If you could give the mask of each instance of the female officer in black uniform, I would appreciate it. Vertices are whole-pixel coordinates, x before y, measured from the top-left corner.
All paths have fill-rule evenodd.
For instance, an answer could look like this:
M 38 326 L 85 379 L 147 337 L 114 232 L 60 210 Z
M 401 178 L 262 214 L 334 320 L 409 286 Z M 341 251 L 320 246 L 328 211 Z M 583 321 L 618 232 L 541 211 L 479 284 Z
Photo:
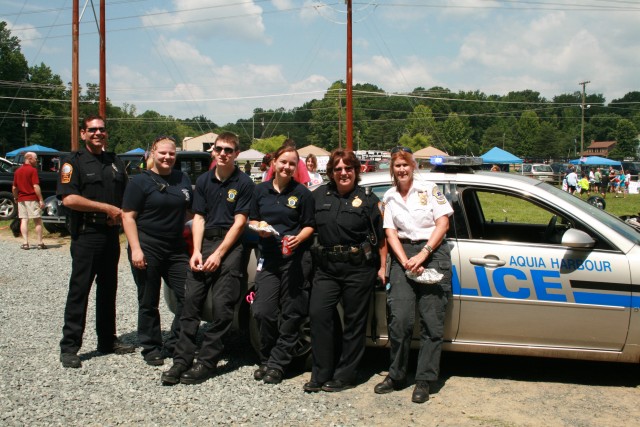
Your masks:
M 184 172 L 173 169 L 176 159 L 176 147 L 174 138 L 163 136 L 156 139 L 151 149 L 148 165 L 149 170 L 133 177 L 124 194 L 123 207 L 123 225 L 129 244 L 128 252 L 134 280 L 137 286 L 139 307 L 138 318 L 138 339 L 143 348 L 142 354 L 146 362 L 151 365 L 162 365 L 165 354 L 172 355 L 179 332 L 180 325 L 179 321 L 183 303 L 185 282 L 189 259 L 185 242 L 182 236 L 187 208 L 191 207 L 192 193 L 190 180 Z M 166 352 L 164 355 L 158 307 L 160 294 L 161 282 L 163 278 L 176 295 L 177 305 L 170 336 L 164 344 Z
M 305 186 L 292 179 L 300 159 L 294 147 L 283 146 L 275 153 L 273 162 L 275 174 L 272 180 L 260 184 L 255 187 L 250 214 L 250 224 L 254 226 L 270 225 L 278 232 L 278 236 L 259 230 L 260 237 L 259 244 L 262 258 L 258 263 L 258 271 L 256 275 L 256 293 L 252 308 L 253 314 L 258 323 L 260 334 L 260 366 L 254 373 L 254 378 L 274 385 L 282 381 L 283 372 L 292 359 L 292 350 L 298 339 L 300 325 L 307 313 L 308 291 L 304 288 L 303 257 L 308 249 L 314 226 L 314 201 L 310 191 Z M 282 239 L 288 237 L 288 253 L 284 253 Z
M 357 367 L 363 355 L 365 346 L 366 319 L 371 295 L 377 277 L 384 282 L 386 254 L 379 201 L 375 194 L 370 194 L 357 184 L 361 170 L 359 161 L 351 151 L 339 149 L 333 151 L 327 164 L 327 175 L 330 182 L 314 191 L 318 244 L 311 249 L 317 265 L 310 300 L 311 344 L 313 355 L 312 379 L 303 386 L 306 392 L 324 391 L 337 392 L 352 387 L 355 379 Z M 344 330 L 342 336 L 342 353 L 336 356 L 334 348 L 334 314 L 337 304 L 342 300 L 344 311 Z

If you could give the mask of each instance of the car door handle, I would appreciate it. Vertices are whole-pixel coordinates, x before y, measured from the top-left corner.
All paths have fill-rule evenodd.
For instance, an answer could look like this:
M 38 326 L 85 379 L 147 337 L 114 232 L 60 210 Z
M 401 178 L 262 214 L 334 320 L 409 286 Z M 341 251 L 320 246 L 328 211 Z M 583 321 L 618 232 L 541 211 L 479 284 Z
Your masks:
M 471 264 L 477 265 L 481 265 L 493 267 L 498 267 L 503 266 L 507 263 L 506 262 L 501 260 L 496 257 L 490 256 L 491 257 L 479 258 L 470 258 L 469 260 Z

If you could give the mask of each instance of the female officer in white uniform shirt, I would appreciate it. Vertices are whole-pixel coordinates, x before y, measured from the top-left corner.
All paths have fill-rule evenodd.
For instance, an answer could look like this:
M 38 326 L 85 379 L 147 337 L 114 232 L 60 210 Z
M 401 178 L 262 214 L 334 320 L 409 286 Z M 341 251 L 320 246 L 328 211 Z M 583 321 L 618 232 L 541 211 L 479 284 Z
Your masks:
M 384 206 L 384 221 L 383 225 L 392 255 L 388 296 L 390 315 L 389 331 L 391 347 L 389 375 L 374 388 L 377 394 L 387 393 L 402 388 L 406 379 L 416 303 L 420 314 L 420 347 L 415 377 L 416 383 L 412 396 L 412 402 L 423 403 L 429 399 L 429 383 L 438 379 L 446 307 L 451 291 L 451 260 L 449 247 L 443 240 L 449 226 L 449 217 L 454 211 L 436 184 L 413 180 L 416 164 L 410 149 L 396 146 L 391 152 L 391 173 L 395 185 L 386 192 L 383 198 Z M 420 284 L 408 278 L 405 273 L 409 271 L 420 275 L 427 267 L 445 275 L 437 284 Z

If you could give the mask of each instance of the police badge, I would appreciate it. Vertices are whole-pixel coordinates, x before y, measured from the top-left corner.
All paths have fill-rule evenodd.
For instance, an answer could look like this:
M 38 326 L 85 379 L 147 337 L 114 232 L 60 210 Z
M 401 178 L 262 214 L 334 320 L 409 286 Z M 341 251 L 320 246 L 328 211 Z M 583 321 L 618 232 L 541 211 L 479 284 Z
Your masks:
M 435 197 L 438 204 L 445 204 L 448 202 L 447 201 L 444 195 L 439 189 L 437 186 L 435 187 L 434 187 L 432 192 L 434 197 Z
M 230 189 L 228 192 L 227 201 L 230 202 L 235 202 L 235 199 L 237 195 L 237 190 L 233 189 Z
M 292 196 L 288 198 L 287 203 L 287 207 L 292 208 L 296 208 L 298 203 L 298 199 L 296 196 Z
M 352 204 L 352 206 L 358 208 L 356 207 L 360 207 L 362 203 L 362 200 L 357 196 L 353 199 Z

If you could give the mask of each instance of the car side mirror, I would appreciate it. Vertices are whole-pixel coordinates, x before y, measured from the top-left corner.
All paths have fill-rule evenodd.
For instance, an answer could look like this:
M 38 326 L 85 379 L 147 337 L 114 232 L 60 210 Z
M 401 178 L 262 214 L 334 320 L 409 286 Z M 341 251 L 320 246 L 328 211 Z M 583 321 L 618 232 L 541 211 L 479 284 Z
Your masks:
M 561 244 L 572 248 L 579 248 L 586 249 L 593 248 L 596 242 L 593 238 L 583 231 L 572 228 L 567 230 L 564 233 L 562 237 Z

